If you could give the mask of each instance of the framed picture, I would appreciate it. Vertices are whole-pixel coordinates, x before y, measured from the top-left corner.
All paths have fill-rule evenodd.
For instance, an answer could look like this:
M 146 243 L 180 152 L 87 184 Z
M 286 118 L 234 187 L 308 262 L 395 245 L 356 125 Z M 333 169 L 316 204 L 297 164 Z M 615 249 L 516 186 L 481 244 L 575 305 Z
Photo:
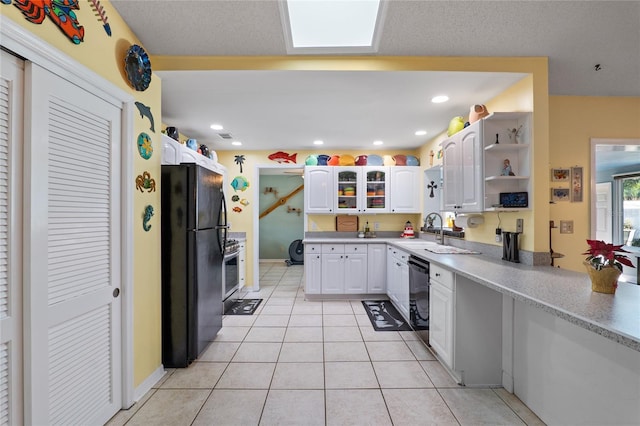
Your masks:
M 583 167 L 571 167 L 571 202 L 583 202 Z
M 570 173 L 571 173 L 570 169 L 560 168 L 553 168 L 555 169 L 551 169 L 551 181 L 554 182 L 569 182 L 570 180 Z
M 568 188 L 552 188 L 551 191 L 551 200 L 552 202 L 556 202 L 569 201 L 570 199 L 570 189 Z

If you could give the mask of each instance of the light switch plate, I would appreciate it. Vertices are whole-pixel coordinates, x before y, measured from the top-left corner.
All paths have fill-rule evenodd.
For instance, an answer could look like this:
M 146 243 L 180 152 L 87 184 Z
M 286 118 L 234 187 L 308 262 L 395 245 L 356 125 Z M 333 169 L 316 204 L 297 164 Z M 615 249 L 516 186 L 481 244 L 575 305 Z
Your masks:
M 573 232 L 574 223 L 573 220 L 561 220 L 560 223 L 560 233 L 563 234 L 572 234 Z

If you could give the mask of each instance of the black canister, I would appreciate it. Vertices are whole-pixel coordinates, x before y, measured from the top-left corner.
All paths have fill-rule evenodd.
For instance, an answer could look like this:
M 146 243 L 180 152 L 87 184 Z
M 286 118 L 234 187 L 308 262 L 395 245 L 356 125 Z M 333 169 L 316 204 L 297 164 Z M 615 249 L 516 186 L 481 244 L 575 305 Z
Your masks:
M 503 255 L 502 259 L 510 262 L 519 263 L 518 232 L 503 232 Z

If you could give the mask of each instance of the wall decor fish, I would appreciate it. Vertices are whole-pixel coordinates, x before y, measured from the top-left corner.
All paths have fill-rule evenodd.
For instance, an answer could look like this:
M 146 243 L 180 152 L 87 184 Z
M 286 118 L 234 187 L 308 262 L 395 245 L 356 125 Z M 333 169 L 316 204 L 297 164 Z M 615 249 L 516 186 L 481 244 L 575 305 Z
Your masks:
M 295 164 L 296 163 L 296 159 L 297 153 L 291 154 L 282 151 L 278 151 L 273 153 L 268 156 L 268 159 L 280 163 L 291 163 Z
M 147 232 L 151 229 L 151 225 L 147 223 L 151 220 L 151 218 L 154 214 L 154 210 L 153 206 L 149 205 L 148 204 L 145 208 L 143 216 L 143 223 L 142 223 L 144 231 Z
M 230 184 L 234 190 L 235 192 L 239 191 L 243 192 L 249 187 L 249 183 L 245 177 L 241 176 L 236 176 L 232 181 Z
M 41 25 L 47 15 L 69 39 L 72 42 L 77 45 L 84 41 L 84 27 L 80 25 L 74 10 L 80 10 L 79 0 L 14 0 L 14 6 L 18 8 L 29 22 Z M 2 0 L 3 4 L 10 4 L 10 1 Z
M 235 212 L 242 212 L 242 208 L 236 206 L 235 208 L 234 206 L 232 210 Z
M 140 102 L 136 101 L 135 104 L 139 111 L 142 118 L 146 117 L 149 119 L 150 123 L 150 130 L 155 133 L 153 113 L 152 115 L 151 111 L 150 107 Z

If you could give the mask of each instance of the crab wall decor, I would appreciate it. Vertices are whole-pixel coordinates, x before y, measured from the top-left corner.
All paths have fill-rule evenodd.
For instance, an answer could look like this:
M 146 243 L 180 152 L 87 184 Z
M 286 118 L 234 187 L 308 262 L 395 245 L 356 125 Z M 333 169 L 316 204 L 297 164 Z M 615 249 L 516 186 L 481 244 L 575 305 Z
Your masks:
M 136 189 L 140 190 L 140 192 L 144 192 L 145 188 L 149 193 L 156 191 L 156 183 L 154 179 L 153 179 L 148 171 L 144 171 L 142 175 L 138 175 L 136 179 Z

